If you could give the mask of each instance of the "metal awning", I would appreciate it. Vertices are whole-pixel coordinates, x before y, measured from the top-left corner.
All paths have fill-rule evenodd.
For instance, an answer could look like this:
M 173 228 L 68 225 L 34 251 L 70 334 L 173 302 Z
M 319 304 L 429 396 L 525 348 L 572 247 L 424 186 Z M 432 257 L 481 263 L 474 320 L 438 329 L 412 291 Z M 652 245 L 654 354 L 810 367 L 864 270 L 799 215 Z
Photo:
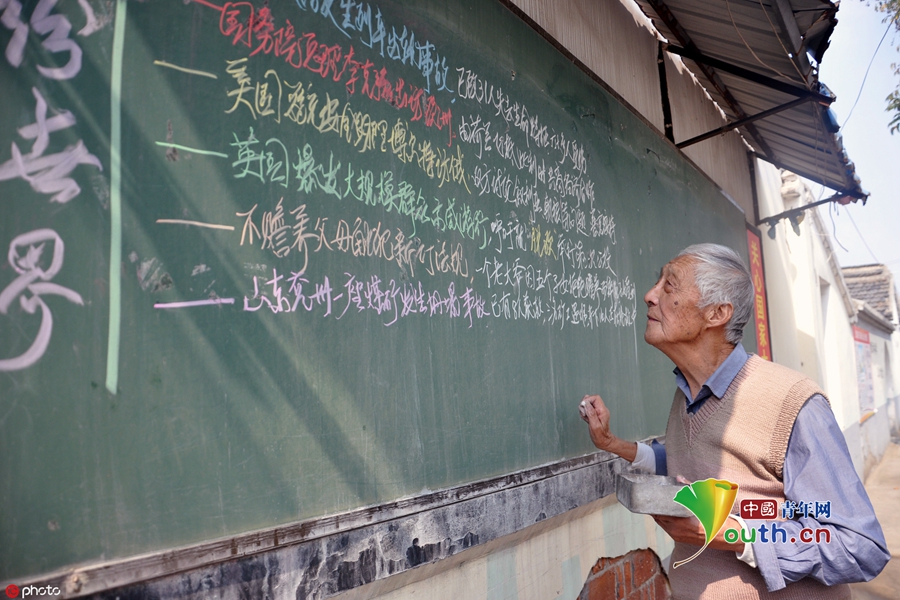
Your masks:
M 835 97 L 818 79 L 817 65 L 828 46 L 828 39 L 836 24 L 837 4 L 824 0 L 635 0 L 667 42 L 664 49 L 681 57 L 727 116 L 730 124 L 689 140 L 676 140 L 678 147 L 685 147 L 737 127 L 760 158 L 833 189 L 841 196 L 857 199 L 866 197 L 852 163 L 844 151 L 834 116 L 828 107 Z

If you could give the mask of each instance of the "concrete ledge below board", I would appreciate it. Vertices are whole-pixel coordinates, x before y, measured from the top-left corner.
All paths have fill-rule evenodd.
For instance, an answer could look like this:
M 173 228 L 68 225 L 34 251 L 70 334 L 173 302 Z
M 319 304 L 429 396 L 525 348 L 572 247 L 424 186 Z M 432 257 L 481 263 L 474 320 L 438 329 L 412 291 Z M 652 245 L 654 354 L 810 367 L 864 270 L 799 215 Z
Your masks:
M 59 572 L 22 583 L 60 587 L 62 598 L 85 597 L 125 600 L 203 599 L 213 596 L 222 600 L 253 598 L 325 598 L 445 559 L 587 505 L 615 493 L 615 476 L 625 463 L 603 451 L 490 479 L 377 506 L 163 552 Z

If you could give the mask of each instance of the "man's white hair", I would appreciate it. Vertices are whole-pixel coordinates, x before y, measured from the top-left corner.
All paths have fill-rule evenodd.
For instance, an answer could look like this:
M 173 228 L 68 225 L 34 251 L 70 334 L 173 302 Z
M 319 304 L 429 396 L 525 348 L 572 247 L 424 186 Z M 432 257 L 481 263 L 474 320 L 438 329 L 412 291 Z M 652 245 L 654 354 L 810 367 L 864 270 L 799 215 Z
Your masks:
M 734 250 L 725 246 L 709 243 L 690 245 L 677 256 L 694 258 L 694 278 L 700 294 L 699 308 L 727 304 L 732 304 L 733 314 L 726 326 L 726 341 L 735 345 L 741 341 L 744 328 L 751 316 L 755 297 L 751 275 L 742 260 Z

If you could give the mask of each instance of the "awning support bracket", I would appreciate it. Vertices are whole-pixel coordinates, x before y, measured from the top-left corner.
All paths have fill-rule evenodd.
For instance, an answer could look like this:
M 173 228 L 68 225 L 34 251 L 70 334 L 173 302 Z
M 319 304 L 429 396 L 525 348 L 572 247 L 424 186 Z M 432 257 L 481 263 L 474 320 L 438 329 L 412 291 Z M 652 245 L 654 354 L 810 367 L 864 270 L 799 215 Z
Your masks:
M 660 41 L 658 45 L 658 51 L 657 62 L 661 96 L 661 102 L 664 120 L 664 135 L 673 143 L 675 143 L 672 116 L 668 90 L 666 67 L 664 57 L 664 44 Z
M 682 46 L 699 51 L 690 36 L 677 20 L 663 0 L 647 0 L 659 17 L 672 32 L 677 40 Z M 698 63 L 700 70 L 738 118 L 743 118 L 747 115 L 738 102 L 713 68 L 703 64 Z M 752 124 L 747 126 L 747 131 L 753 141 L 765 157 L 773 160 L 777 158 L 769 146 Z
M 789 84 L 752 71 L 703 54 L 698 51 L 683 48 L 669 44 L 665 47 L 668 52 L 678 55 L 693 61 L 742 78 L 772 89 L 794 96 L 816 101 L 824 106 L 828 106 L 835 100 L 835 96 L 828 96 Z
M 793 221 L 805 211 L 817 206 L 835 202 L 842 205 L 858 200 L 846 192 L 838 192 L 831 197 L 794 208 L 772 216 L 760 219 L 755 225 L 760 226 L 766 224 L 772 227 L 779 221 L 786 218 Z M 862 197 L 864 205 L 866 201 L 866 197 Z M 773 237 L 770 233 L 770 237 Z
M 786 103 L 772 108 L 757 114 L 740 119 L 726 125 L 697 136 L 676 144 L 677 148 L 681 149 L 728 132 L 758 120 L 763 119 L 778 113 L 813 100 L 809 97 L 801 97 Z

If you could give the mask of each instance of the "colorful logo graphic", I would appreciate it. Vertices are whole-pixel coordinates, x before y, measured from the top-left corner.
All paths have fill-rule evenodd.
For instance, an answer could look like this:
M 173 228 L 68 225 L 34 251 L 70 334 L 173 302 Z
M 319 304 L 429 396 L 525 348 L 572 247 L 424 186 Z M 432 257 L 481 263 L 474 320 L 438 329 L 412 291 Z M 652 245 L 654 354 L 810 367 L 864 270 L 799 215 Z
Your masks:
M 694 514 L 700 522 L 705 532 L 705 542 L 698 552 L 688 558 L 674 563 L 673 567 L 678 567 L 689 562 L 701 554 L 722 528 L 730 514 L 738 492 L 738 485 L 725 480 L 719 480 L 710 478 L 684 486 L 675 496 L 673 500 L 684 506 Z

